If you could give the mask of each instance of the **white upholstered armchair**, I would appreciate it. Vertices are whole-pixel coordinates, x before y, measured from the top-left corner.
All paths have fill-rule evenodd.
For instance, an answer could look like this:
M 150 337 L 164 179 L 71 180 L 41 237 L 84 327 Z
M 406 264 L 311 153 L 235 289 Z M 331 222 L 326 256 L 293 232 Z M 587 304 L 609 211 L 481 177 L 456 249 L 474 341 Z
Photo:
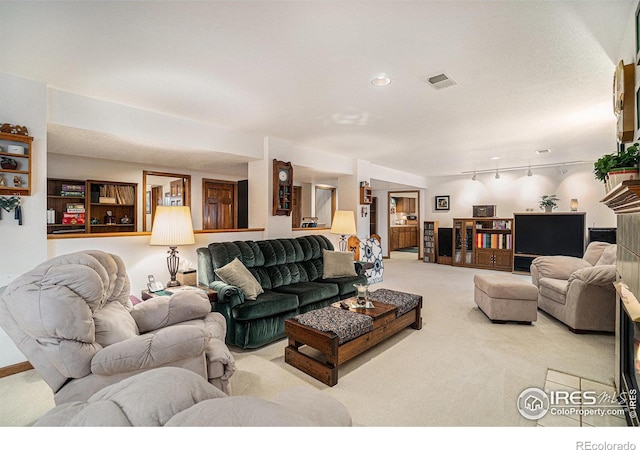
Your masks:
M 169 297 L 153 298 L 134 307 L 130 299 L 130 284 L 123 261 L 118 256 L 99 251 L 84 251 L 50 259 L 14 280 L 0 294 L 0 324 L 54 392 L 54 400 L 58 404 L 70 401 L 83 401 L 102 388 L 143 371 L 164 366 L 182 367 L 197 373 L 225 392 L 229 393 L 229 379 L 234 371 L 234 359 L 225 344 L 226 322 L 219 313 L 212 313 L 206 293 L 196 291 L 180 291 Z
M 615 328 L 615 290 L 613 284 L 616 278 L 616 245 L 602 242 L 590 242 L 582 258 L 563 256 L 542 256 L 533 260 L 531 266 L 532 283 L 539 289 L 538 308 L 552 315 L 567 325 L 572 332 L 597 331 L 613 332 Z

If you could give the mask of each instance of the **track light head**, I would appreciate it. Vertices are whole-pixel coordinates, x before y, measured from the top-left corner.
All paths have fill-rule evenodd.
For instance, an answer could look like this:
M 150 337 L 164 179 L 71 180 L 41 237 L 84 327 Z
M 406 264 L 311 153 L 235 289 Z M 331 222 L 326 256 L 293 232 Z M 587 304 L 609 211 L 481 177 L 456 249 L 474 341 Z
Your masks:
M 473 181 L 476 181 L 477 179 L 476 173 L 474 171 L 472 178 Z
M 527 176 L 531 177 L 533 174 L 531 168 L 529 168 L 527 174 Z
M 495 178 L 495 179 L 499 179 L 500 177 L 499 171 L 497 170 L 496 169 Z
M 566 174 L 568 171 L 568 169 L 563 165 L 562 164 L 559 168 L 560 171 L 562 175 Z

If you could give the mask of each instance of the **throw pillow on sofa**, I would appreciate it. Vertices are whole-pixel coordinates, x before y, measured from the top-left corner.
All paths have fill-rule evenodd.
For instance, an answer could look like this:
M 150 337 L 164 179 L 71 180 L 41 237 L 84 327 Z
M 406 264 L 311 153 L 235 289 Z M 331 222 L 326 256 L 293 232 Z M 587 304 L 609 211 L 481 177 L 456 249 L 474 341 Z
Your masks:
M 226 283 L 238 287 L 243 291 L 245 299 L 254 300 L 256 299 L 258 295 L 264 292 L 260 284 L 247 268 L 242 263 L 238 258 L 234 258 L 234 260 L 222 267 L 215 270 L 216 275 L 222 279 Z
M 353 252 L 342 252 L 323 249 L 323 278 L 325 279 L 329 278 L 350 277 L 358 276 L 355 269 Z

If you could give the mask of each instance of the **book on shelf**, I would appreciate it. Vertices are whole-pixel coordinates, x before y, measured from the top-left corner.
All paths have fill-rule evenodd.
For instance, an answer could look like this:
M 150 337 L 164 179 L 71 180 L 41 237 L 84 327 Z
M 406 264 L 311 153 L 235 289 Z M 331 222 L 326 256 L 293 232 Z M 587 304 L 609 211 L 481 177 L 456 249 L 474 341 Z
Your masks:
M 85 207 L 83 203 L 68 203 L 66 207 L 66 212 L 69 213 L 85 213 Z
M 85 185 L 67 184 L 62 184 L 60 194 L 61 196 L 80 197 L 85 197 Z
M 62 225 L 85 225 L 85 212 L 77 213 L 63 212 L 62 217 Z
M 101 185 L 99 191 L 99 198 L 111 198 L 115 199 L 115 204 L 120 204 L 131 205 L 135 203 L 135 190 L 133 186 L 121 185 Z
M 480 233 L 476 233 L 476 248 L 487 249 L 501 249 L 512 250 L 512 234 Z
M 59 229 L 52 231 L 52 234 L 59 234 L 72 233 L 76 233 L 83 232 L 84 228 L 80 229 Z

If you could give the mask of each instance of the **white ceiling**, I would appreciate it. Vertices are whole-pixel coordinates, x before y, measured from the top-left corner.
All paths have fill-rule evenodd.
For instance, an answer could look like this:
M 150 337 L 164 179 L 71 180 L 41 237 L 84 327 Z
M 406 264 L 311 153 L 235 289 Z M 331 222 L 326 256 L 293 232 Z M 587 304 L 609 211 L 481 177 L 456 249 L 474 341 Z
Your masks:
M 615 124 L 611 104 L 612 74 L 622 46 L 622 38 L 636 5 L 636 1 L 330 1 L 70 2 L 1 2 L 0 71 L 44 82 L 55 88 L 254 134 L 278 137 L 302 146 L 359 158 L 387 167 L 424 176 L 459 174 L 464 171 L 592 159 L 615 149 Z M 48 151 L 61 152 L 85 151 L 96 142 L 85 132 L 53 127 Z M 102 155 L 137 155 L 142 159 L 157 147 L 149 143 L 122 142 L 118 137 L 111 143 L 121 151 L 100 150 Z M 202 155 L 186 155 L 171 149 L 160 149 L 169 166 L 185 167 L 190 160 L 200 169 Z M 435 90 L 423 78 L 444 71 L 459 83 L 447 89 Z M 382 71 L 393 79 L 388 87 L 373 87 L 369 80 Z M 240 169 L 241 160 L 226 160 L 230 173 Z M 547 148 L 553 150 L 543 157 L 534 151 Z

